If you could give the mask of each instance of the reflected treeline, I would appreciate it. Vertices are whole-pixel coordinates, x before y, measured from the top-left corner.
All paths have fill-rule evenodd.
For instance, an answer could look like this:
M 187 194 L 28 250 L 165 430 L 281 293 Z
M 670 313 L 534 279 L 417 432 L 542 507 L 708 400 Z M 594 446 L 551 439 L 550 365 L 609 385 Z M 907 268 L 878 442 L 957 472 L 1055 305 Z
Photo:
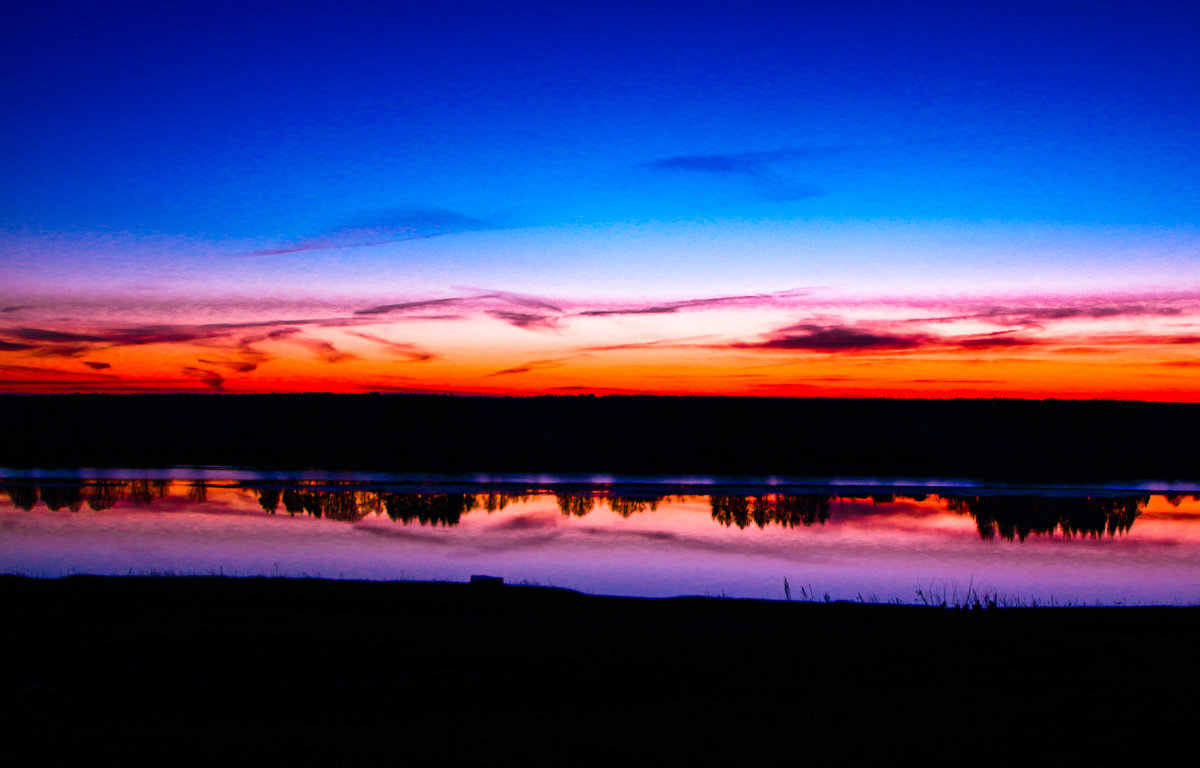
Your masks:
M 771 523 L 786 527 L 809 526 L 818 523 L 823 525 L 828 521 L 831 497 L 820 495 L 767 494 L 756 496 L 710 496 L 710 506 L 713 519 L 724 525 L 745 528 L 752 523 L 761 529 Z
M 453 526 L 474 510 L 490 514 L 542 496 L 538 493 L 415 493 L 368 489 L 352 482 L 310 481 L 283 487 L 240 487 L 241 491 L 251 493 L 265 512 L 308 516 L 352 523 L 375 514 L 406 524 Z M 1032 535 L 1060 535 L 1067 537 L 1113 535 L 1128 532 L 1149 501 L 1151 496 L 1103 497 L 992 496 L 940 496 L 948 511 L 973 518 L 982 539 L 1024 540 Z M 145 506 L 171 495 L 172 487 L 179 485 L 188 503 L 207 503 L 211 486 L 201 481 L 177 483 L 161 480 L 101 480 L 44 484 L 9 483 L 0 486 L 15 507 L 29 511 L 40 502 L 53 511 L 105 510 L 123 502 Z M 831 501 L 867 501 L 876 506 L 927 502 L 927 495 L 861 494 L 837 495 L 771 493 L 752 495 L 712 495 L 707 497 L 712 520 L 724 526 L 737 528 L 779 526 L 789 528 L 825 525 L 830 519 Z M 667 500 L 697 500 L 704 497 L 642 496 L 613 495 L 603 492 L 554 495 L 562 516 L 583 518 L 603 505 L 622 518 L 655 510 Z M 1183 496 L 1167 496 L 1168 503 L 1180 506 Z
M 285 489 L 271 488 L 251 488 L 263 510 L 272 515 L 281 507 L 289 514 L 306 514 L 319 518 L 353 522 L 371 515 L 385 514 L 395 522 L 451 526 L 458 524 L 465 513 L 478 509 L 491 513 L 504 509 L 508 504 L 528 500 L 530 495 L 497 493 L 479 494 L 408 493 L 378 490 L 361 490 L 349 483 L 315 482 Z
M 127 501 L 137 505 L 148 505 L 167 496 L 172 482 L 163 480 L 142 480 L 126 481 L 102 480 L 89 482 L 65 483 L 38 487 L 25 484 L 5 484 L 2 488 L 15 506 L 27 511 L 32 510 L 40 498 L 47 508 L 53 511 L 66 510 L 77 512 L 85 505 L 96 512 L 108 509 L 120 502 Z
M 557 504 L 562 514 L 566 516 L 584 517 L 594 510 L 596 498 L 590 495 L 556 495 Z
M 948 508 L 956 513 L 970 515 L 975 521 L 982 539 L 991 539 L 998 535 L 1010 541 L 1016 539 L 1023 541 L 1030 535 L 1052 535 L 1057 532 L 1066 537 L 1112 535 L 1128 532 L 1149 501 L 1151 496 L 1082 498 L 998 496 L 978 496 L 974 497 L 947 497 Z

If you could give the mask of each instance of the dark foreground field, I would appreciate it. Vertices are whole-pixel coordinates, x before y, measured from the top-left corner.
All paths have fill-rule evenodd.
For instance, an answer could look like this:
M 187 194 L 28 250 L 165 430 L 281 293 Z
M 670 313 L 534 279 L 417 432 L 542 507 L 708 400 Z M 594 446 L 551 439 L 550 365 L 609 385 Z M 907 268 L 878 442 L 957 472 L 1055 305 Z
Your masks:
M 290 764 L 421 763 L 677 763 L 704 764 L 892 762 L 915 759 L 1001 765 L 1056 759 L 1105 763 L 1163 755 L 1194 743 L 1200 610 L 1186 608 L 1014 609 L 967 611 L 891 606 L 784 603 L 697 598 L 654 600 L 597 597 L 543 588 L 214 578 L 75 578 L 45 581 L 3 576 L 0 580 L 4 672 L 0 734 L 7 765 L 51 764 L 76 754 L 75 764 L 143 762 L 224 765 L 234 760 Z

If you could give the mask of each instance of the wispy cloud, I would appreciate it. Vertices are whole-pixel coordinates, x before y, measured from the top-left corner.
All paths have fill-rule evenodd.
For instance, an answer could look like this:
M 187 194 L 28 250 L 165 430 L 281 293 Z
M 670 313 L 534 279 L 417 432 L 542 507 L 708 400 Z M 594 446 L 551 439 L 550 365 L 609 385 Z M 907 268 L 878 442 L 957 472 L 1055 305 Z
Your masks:
M 106 337 L 97 335 L 60 331 L 48 329 L 30 328 L 23 327 L 7 329 L 3 332 L 10 336 L 24 340 L 57 343 L 88 342 L 98 342 L 105 341 Z
M 629 304 L 588 309 L 575 312 L 576 317 L 597 317 L 627 315 L 639 315 L 672 314 L 684 311 L 697 311 L 726 306 L 757 307 L 786 305 L 809 294 L 812 290 L 804 288 L 795 288 L 775 292 L 711 297 L 641 304 Z
M 436 359 L 436 356 L 415 344 L 394 341 L 372 334 L 361 332 L 348 331 L 347 334 L 377 343 L 395 355 L 402 357 L 414 362 L 421 362 Z
M 472 231 L 490 230 L 498 228 L 484 221 L 456 212 L 435 208 L 394 208 L 364 212 L 341 224 L 318 234 L 298 239 L 285 244 L 252 252 L 247 255 L 262 256 L 281 255 L 313 251 L 380 245 L 402 241 L 423 239 Z
M 0 335 L 22 340 L 18 342 L 0 341 L 0 351 L 27 351 L 35 357 L 78 357 L 97 350 L 118 347 L 189 343 L 204 345 L 218 345 L 220 340 L 245 330 L 274 328 L 278 330 L 244 337 L 241 341 L 239 353 L 243 357 L 260 355 L 248 346 L 256 342 L 301 332 L 297 325 L 326 324 L 329 320 L 315 319 L 279 319 L 236 323 L 153 325 L 121 328 L 86 333 L 39 328 L 14 328 L 0 329 Z
M 1033 346 L 1045 343 L 1039 340 L 1026 337 L 1012 335 L 1008 332 L 999 332 L 995 333 L 954 340 L 957 346 L 968 349 L 1011 348 Z
M 996 325 L 1026 328 L 1041 328 L 1056 321 L 1081 320 L 1098 320 L 1124 318 L 1155 318 L 1180 316 L 1196 310 L 1200 304 L 1200 297 L 1187 295 L 1149 298 L 1138 301 L 1106 301 L 1102 299 L 1047 297 L 1036 303 L 993 304 L 962 313 L 935 317 L 915 318 L 909 321 L 915 323 L 953 323 L 967 321 L 981 321 Z
M 0 374 L 35 375 L 75 380 L 95 381 L 100 380 L 110 380 L 113 376 L 79 371 L 65 371 L 60 369 L 16 364 L 0 364 Z
M 641 342 L 635 342 L 619 344 L 585 347 L 581 348 L 581 351 L 607 351 L 668 348 L 697 346 L 696 342 L 712 339 L 718 337 L 714 334 L 670 339 L 664 339 Z
M 225 378 L 218 373 L 210 370 L 189 366 L 182 369 L 183 374 L 192 378 L 198 379 L 208 386 L 215 390 L 223 389 Z
M 243 374 L 252 372 L 273 357 L 255 346 L 264 342 L 283 342 L 302 347 L 324 362 L 335 363 L 358 359 L 356 355 L 340 350 L 330 341 L 304 335 L 304 326 L 338 325 L 337 319 L 281 319 L 235 323 L 158 325 L 123 328 L 87 333 L 49 329 L 29 328 L 3 329 L 0 333 L 30 342 L 1 342 L 0 351 L 22 352 L 33 357 L 52 358 L 75 358 L 110 348 L 147 346 L 157 344 L 189 344 L 209 353 L 196 360 L 203 365 Z M 184 370 L 185 375 L 198 379 L 215 388 L 222 388 L 226 377 L 209 368 L 193 366 Z M 96 371 L 109 366 L 105 363 L 84 362 Z
M 536 360 L 513 367 L 501 370 L 485 375 L 484 378 L 522 374 L 541 369 L 553 368 L 561 366 L 570 361 L 570 358 L 561 358 L 557 359 Z
M 323 361 L 329 363 L 336 363 L 348 360 L 353 360 L 360 359 L 356 355 L 338 350 L 331 342 L 315 339 L 296 339 L 296 341 L 306 347 L 315 354 Z
M 1200 334 L 1174 335 L 1169 335 L 1149 333 L 1135 333 L 1131 334 L 1097 334 L 1086 337 L 1086 341 L 1094 345 L 1127 346 L 1173 346 L 1177 345 L 1188 346 L 1200 344 Z
M 477 292 L 477 296 L 471 297 L 477 300 L 497 300 L 509 305 L 546 310 L 553 312 L 564 312 L 563 308 L 549 299 L 533 295 L 508 291 L 476 288 L 465 287 L 461 289 Z
M 356 355 L 339 350 L 329 341 L 310 337 L 302 335 L 303 331 L 298 328 L 285 328 L 266 334 L 265 339 L 281 341 L 297 345 L 309 350 L 324 362 L 333 363 L 359 359 Z
M 1014 335 L 1009 331 L 959 337 L 934 335 L 926 333 L 896 333 L 889 326 L 875 327 L 868 325 L 830 325 L 815 323 L 801 323 L 776 330 L 766 335 L 760 342 L 734 342 L 725 346 L 736 349 L 782 350 L 824 353 L 854 353 L 899 352 L 930 349 L 957 349 L 970 350 L 1011 349 L 1046 345 L 1053 341 Z
M 750 152 L 692 155 L 682 155 L 659 158 L 643 163 L 643 167 L 666 172 L 702 174 L 738 178 L 748 183 L 754 191 L 768 200 L 776 202 L 790 201 L 813 197 L 822 194 L 822 190 L 814 186 L 791 179 L 778 171 L 778 165 L 846 151 L 844 147 L 814 147 L 814 148 Z
M 651 305 L 651 306 L 604 310 L 590 310 L 579 312 L 577 316 L 596 316 L 635 315 L 671 314 L 679 311 L 682 307 L 669 305 Z
M 444 307 L 463 303 L 466 299 L 459 297 L 449 297 L 449 298 L 409 301 L 374 306 L 354 311 L 354 315 L 372 315 L 402 313 L 407 313 L 434 307 Z
M 531 330 L 554 330 L 557 326 L 558 318 L 552 315 L 506 310 L 490 310 L 486 313 L 492 317 L 508 323 L 516 327 Z
M 355 310 L 353 314 L 357 316 L 394 315 L 415 319 L 462 319 L 473 313 L 484 312 L 491 316 L 522 328 L 549 328 L 557 325 L 558 315 L 564 311 L 561 306 L 541 297 L 505 291 L 489 291 L 467 288 L 466 290 L 480 291 L 477 295 L 403 301 Z M 430 314 L 430 310 L 443 310 L 449 307 L 455 307 L 458 311 L 450 315 L 441 312 Z
M 232 360 L 222 360 L 200 359 L 197 361 L 209 365 L 213 365 L 226 368 L 235 372 L 242 373 L 247 373 L 256 370 L 258 366 L 258 362 L 252 362 Z
M 83 343 L 72 343 L 70 344 L 54 344 L 47 346 L 42 346 L 35 349 L 30 354 L 36 357 L 51 357 L 72 358 L 81 357 L 93 351 L 94 345 Z
M 482 290 L 477 295 L 406 301 L 369 307 L 353 312 L 358 316 L 393 314 L 430 319 L 429 314 L 419 314 L 433 308 L 457 307 L 460 312 L 452 317 L 458 319 L 480 312 L 520 328 L 532 330 L 549 330 L 557 327 L 563 307 L 545 298 L 512 292 L 475 289 L 464 290 Z

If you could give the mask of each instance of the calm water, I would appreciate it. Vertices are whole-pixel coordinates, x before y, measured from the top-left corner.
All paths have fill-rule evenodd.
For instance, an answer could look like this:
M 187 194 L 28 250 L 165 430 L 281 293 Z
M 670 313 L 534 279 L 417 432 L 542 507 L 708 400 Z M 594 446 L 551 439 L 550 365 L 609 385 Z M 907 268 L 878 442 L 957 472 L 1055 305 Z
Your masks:
M 912 483 L 877 487 L 683 480 L 634 483 L 528 478 L 462 478 L 424 484 L 409 478 L 306 479 L 212 470 L 187 473 L 115 473 L 96 478 L 67 473 L 34 479 L 0 474 L 0 571 L 41 576 L 146 573 L 313 576 L 329 578 L 467 580 L 472 573 L 502 576 L 508 582 L 561 586 L 593 593 L 648 596 L 707 595 L 785 599 L 785 578 L 793 597 L 922 601 L 916 591 L 954 599 L 975 588 L 1018 603 L 1200 603 L 1200 492 L 1067 488 L 1016 489 Z

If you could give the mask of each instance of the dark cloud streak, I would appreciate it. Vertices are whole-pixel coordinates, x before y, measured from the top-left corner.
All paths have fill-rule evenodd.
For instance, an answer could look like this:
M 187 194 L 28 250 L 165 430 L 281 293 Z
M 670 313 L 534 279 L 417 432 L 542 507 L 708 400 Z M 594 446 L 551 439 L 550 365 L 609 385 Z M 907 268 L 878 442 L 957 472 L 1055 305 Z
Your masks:
M 432 238 L 472 231 L 493 230 L 499 227 L 470 216 L 438 208 L 397 208 L 364 212 L 320 234 L 298 239 L 288 244 L 250 252 L 249 256 L 274 256 L 316 251 L 383 245 L 391 243 Z
M 774 170 L 775 165 L 841 152 L 846 148 L 834 147 L 700 155 L 683 155 L 660 158 L 643 163 L 643 167 L 666 172 L 698 173 L 716 176 L 739 177 L 748 181 L 756 192 L 768 200 L 775 202 L 793 201 L 824 194 L 819 188 L 790 179 Z
M 648 349 L 657 349 L 677 347 L 684 348 L 698 346 L 695 342 L 716 337 L 712 334 L 671 339 L 666 339 L 643 342 L 634 342 L 622 344 L 586 347 L 580 349 L 585 352 Z
M 405 312 L 432 307 L 460 304 L 466 300 L 460 297 L 404 302 L 371 307 L 354 311 L 354 315 L 368 315 L 387 314 L 399 312 Z
M 103 336 L 59 331 L 44 329 L 22 327 L 6 329 L 5 333 L 10 336 L 26 340 L 56 343 L 87 342 L 102 342 L 108 340 Z
M 781 329 L 765 341 L 752 343 L 739 342 L 728 346 L 740 349 L 790 350 L 818 352 L 861 352 L 915 349 L 930 344 L 934 338 L 924 334 L 900 335 L 858 328 L 839 326 L 823 326 L 811 324 L 802 324 Z
M 907 321 L 911 323 L 950 323 L 974 320 L 980 320 L 999 325 L 1029 328 L 1041 328 L 1046 322 L 1070 320 L 1096 320 L 1126 317 L 1170 317 L 1184 315 L 1185 309 L 1179 306 L 1141 302 L 1127 303 L 1088 303 L 1066 306 L 1061 305 L 1033 306 L 991 306 L 970 313 L 931 318 L 917 318 Z
M 182 372 L 187 376 L 198 379 L 208 386 L 215 390 L 221 390 L 224 384 L 225 378 L 218 373 L 210 370 L 188 366 L 183 368 Z
M 1008 348 L 1034 346 L 1042 344 L 1039 340 L 1009 335 L 991 334 L 985 336 L 961 339 L 954 341 L 957 346 L 967 349 Z
M 239 373 L 246 373 L 251 372 L 257 369 L 258 364 L 253 362 L 231 361 L 225 361 L 205 359 L 199 359 L 198 362 L 208 365 L 213 365 L 226 368 Z
M 36 357 L 50 357 L 73 358 L 83 356 L 94 350 L 94 345 L 88 344 L 56 344 L 51 346 L 38 348 L 29 354 Z
M 508 304 L 530 308 L 548 310 L 554 312 L 563 312 L 562 307 L 542 297 L 506 291 L 463 287 L 462 290 L 469 290 L 478 292 L 479 296 L 473 297 L 477 300 L 496 299 Z M 458 291 L 457 287 L 452 287 Z
M 884 329 L 858 326 L 825 325 L 814 323 L 804 323 L 780 329 L 768 335 L 762 342 L 736 342 L 724 346 L 736 349 L 788 350 L 823 353 L 862 353 L 927 349 L 958 349 L 971 350 L 1020 348 L 1046 345 L 1047 341 L 1012 335 L 1006 332 L 971 337 L 949 338 L 920 333 L 900 334 Z
M 411 343 L 395 342 L 382 337 L 367 333 L 349 331 L 347 334 L 379 344 L 394 354 L 414 362 L 422 362 L 436 359 L 436 356 L 428 352 L 417 345 Z
M 488 378 L 501 376 L 523 374 L 534 370 L 558 367 L 568 362 L 570 358 L 559 358 L 533 361 L 484 375 L 484 378 Z
M 710 297 L 662 303 L 639 307 L 624 307 L 613 309 L 601 309 L 587 310 L 576 313 L 577 316 L 599 316 L 661 314 L 670 314 L 687 310 L 698 310 L 716 306 L 731 305 L 747 305 L 751 306 L 776 305 L 782 300 L 803 295 L 807 292 L 803 289 L 792 289 L 771 293 Z
M 490 310 L 486 313 L 491 317 L 501 320 L 519 328 L 530 330 L 552 330 L 557 328 L 557 318 L 553 316 L 505 310 Z

